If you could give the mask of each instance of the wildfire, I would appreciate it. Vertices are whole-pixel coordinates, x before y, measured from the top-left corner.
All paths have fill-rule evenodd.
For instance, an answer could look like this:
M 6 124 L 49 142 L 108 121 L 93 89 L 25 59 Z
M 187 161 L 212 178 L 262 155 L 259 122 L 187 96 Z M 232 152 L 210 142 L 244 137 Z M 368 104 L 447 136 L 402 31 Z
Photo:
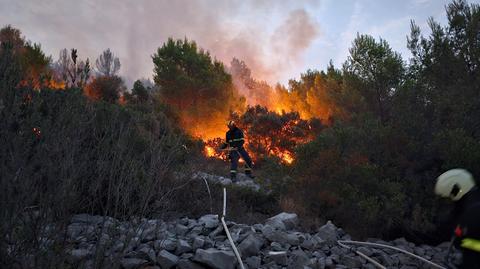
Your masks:
M 294 159 L 290 152 L 285 152 L 279 155 L 281 156 L 279 156 L 282 160 L 284 162 L 288 164 L 292 164 L 294 161 Z
M 205 146 L 205 155 L 208 157 L 215 157 L 215 149 L 213 147 L 206 145 Z
M 20 80 L 19 86 L 24 87 L 31 87 L 36 90 L 38 91 L 42 89 L 43 88 L 47 88 L 55 90 L 61 90 L 65 89 L 65 83 L 60 81 L 57 81 L 53 79 L 50 79 L 41 81 L 41 80 L 36 78 L 34 79 L 29 78 L 21 81 Z

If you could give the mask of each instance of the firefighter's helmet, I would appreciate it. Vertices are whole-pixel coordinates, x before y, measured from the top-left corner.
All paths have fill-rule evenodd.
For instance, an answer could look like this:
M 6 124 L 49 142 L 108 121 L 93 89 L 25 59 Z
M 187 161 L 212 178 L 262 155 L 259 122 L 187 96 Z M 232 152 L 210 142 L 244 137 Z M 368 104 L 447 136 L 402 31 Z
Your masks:
M 449 198 L 455 201 L 459 200 L 475 186 L 474 180 L 471 174 L 467 170 L 461 169 L 452 169 L 446 172 L 445 172 L 438 177 L 435 187 L 435 193 L 440 196 L 445 198 Z
M 227 125 L 230 129 L 231 128 L 236 126 L 235 121 L 231 120 L 227 122 Z

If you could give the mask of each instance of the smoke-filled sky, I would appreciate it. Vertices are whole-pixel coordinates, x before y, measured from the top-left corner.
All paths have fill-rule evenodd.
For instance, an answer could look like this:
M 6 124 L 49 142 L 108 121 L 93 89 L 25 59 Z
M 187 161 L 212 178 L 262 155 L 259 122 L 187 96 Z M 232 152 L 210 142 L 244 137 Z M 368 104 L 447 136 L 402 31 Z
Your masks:
M 30 0 L 0 0 L 0 27 L 9 24 L 21 30 L 28 40 L 42 44 L 43 50 L 56 60 L 61 48 L 77 48 L 81 59 L 89 58 L 93 62 L 104 49 L 111 48 L 122 62 L 120 73 L 130 85 L 135 78 L 152 78 L 153 66 L 151 55 L 170 37 L 192 39 L 218 59 L 228 64 L 234 56 L 244 60 L 251 69 L 254 77 L 273 83 L 278 81 L 284 83 L 309 69 L 325 69 L 331 58 L 337 67 L 345 61 L 352 41 L 358 32 L 386 39 L 394 49 L 403 54 L 405 61 L 410 56 L 406 47 L 406 37 L 409 32 L 409 23 L 413 18 L 427 34 L 427 20 L 430 15 L 442 24 L 446 24 L 445 5 L 451 1 L 445 0 L 293 0 L 230 0 L 224 1 L 208 0 Z M 469 0 L 469 3 L 478 3 L 480 0 Z

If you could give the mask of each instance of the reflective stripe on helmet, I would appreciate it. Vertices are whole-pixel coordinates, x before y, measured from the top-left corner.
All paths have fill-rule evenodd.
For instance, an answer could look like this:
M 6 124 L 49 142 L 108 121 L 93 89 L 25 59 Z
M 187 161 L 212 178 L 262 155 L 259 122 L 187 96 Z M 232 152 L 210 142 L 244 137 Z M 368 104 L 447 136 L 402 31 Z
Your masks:
M 461 247 L 475 251 L 480 252 L 480 240 L 478 240 L 470 238 L 464 238 L 461 243 Z

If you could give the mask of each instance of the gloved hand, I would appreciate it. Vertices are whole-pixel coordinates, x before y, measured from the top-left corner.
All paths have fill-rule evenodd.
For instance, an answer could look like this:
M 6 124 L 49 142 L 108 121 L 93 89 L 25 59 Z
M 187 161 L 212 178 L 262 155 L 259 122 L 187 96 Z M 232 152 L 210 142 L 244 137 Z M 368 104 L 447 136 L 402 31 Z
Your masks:
M 223 150 L 223 149 L 227 148 L 228 144 L 227 143 L 223 143 L 219 148 L 219 150 Z

